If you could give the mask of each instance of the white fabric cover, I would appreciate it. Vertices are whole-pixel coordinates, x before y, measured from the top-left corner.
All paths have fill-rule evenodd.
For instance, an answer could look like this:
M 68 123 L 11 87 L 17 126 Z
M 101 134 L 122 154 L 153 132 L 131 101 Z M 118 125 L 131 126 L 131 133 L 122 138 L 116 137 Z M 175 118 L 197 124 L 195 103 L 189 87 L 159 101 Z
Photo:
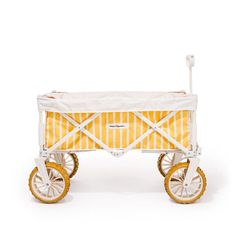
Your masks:
M 96 92 L 64 93 L 56 92 L 50 93 L 43 95 L 38 96 L 38 106 L 40 111 L 47 111 L 65 113 L 81 113 L 85 112 L 89 113 L 100 112 L 116 112 L 139 111 L 166 111 L 189 110 L 196 110 L 197 106 L 197 95 L 186 94 L 183 90 L 179 92 Z

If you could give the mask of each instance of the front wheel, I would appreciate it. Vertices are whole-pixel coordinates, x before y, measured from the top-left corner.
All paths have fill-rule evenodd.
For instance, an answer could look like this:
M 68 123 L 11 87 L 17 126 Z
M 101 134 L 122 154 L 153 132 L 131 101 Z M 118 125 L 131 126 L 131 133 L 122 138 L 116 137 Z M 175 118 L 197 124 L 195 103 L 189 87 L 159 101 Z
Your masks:
M 187 204 L 195 202 L 197 200 L 203 195 L 206 188 L 206 178 L 204 172 L 198 167 L 194 176 L 189 186 L 187 187 L 184 186 L 184 182 L 188 167 L 189 167 L 189 163 L 180 163 L 170 168 L 170 169 L 167 174 L 164 181 L 165 189 L 168 194 L 172 199 L 178 203 Z
M 55 163 L 51 163 L 50 162 L 46 163 L 46 168 L 48 173 L 49 179 L 49 184 L 45 184 L 39 172 L 37 167 L 34 168 L 31 173 L 29 179 L 29 186 L 30 190 L 34 197 L 44 203 L 55 203 L 59 201 L 65 197 L 69 189 L 70 185 L 70 179 L 68 173 L 59 165 Z

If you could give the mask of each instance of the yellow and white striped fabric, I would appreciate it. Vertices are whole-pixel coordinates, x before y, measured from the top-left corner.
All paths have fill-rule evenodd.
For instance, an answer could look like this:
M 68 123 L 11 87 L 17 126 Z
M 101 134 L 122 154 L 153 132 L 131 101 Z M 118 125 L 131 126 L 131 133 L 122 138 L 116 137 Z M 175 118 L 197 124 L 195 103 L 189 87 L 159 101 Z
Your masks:
M 86 129 L 100 140 L 111 148 L 118 149 L 124 149 L 135 140 L 147 131 L 150 127 L 131 112 L 103 112 L 84 128 Z M 58 113 L 52 112 L 47 112 L 46 117 L 45 144 L 46 148 L 49 148 L 69 132 L 73 130 L 74 126 Z M 189 148 L 190 143 L 189 142 L 189 111 L 179 111 L 160 127 L 185 147 Z M 92 150 L 101 148 L 91 139 L 81 132 L 78 132 L 56 149 L 59 150 Z M 136 145 L 135 149 L 160 150 L 165 150 L 176 149 L 176 147 L 163 137 L 156 132 L 154 132 Z M 170 112 L 164 111 L 150 111 L 146 112 L 141 112 L 146 118 L 155 123 L 156 123 L 166 116 Z M 92 115 L 92 113 L 69 113 L 67 115 L 74 119 L 76 122 L 81 123 Z

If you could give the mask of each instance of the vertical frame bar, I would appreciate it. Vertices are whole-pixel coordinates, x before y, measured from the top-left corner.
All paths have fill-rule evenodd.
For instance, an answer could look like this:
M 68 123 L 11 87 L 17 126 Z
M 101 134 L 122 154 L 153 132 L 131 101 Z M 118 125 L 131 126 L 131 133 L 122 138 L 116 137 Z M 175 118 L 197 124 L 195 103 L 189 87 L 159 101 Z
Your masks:
M 191 137 L 192 151 L 196 151 L 197 147 L 197 131 L 196 116 L 196 111 L 192 111 L 191 114 L 191 133 L 192 133 Z
M 44 113 L 43 111 L 39 111 L 39 123 L 38 127 L 39 133 L 39 139 L 38 137 L 40 152 L 40 157 L 44 149 L 45 140 L 44 136 L 45 138 L 45 127 L 44 120 L 43 115 L 44 117 Z

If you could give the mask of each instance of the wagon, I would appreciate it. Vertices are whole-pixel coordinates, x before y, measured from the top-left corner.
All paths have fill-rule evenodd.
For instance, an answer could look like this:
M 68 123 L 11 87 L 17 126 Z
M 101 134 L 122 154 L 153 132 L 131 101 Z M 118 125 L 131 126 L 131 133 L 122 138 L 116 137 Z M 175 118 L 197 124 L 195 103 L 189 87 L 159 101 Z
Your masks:
M 157 166 L 160 172 L 164 177 L 164 187 L 170 198 L 179 203 L 193 203 L 203 195 L 206 187 L 206 179 L 202 170 L 198 167 L 199 163 L 200 148 L 197 143 L 196 118 L 197 96 L 192 93 L 192 67 L 194 63 L 194 56 L 187 56 L 187 64 L 189 68 L 190 92 L 188 93 L 182 91 L 178 92 L 86 92 L 76 93 L 52 92 L 38 97 L 39 121 L 39 144 L 40 148 L 39 157 L 35 159 L 36 166 L 31 173 L 29 179 L 29 187 L 34 197 L 45 203 L 54 203 L 64 198 L 69 190 L 71 177 L 75 175 L 79 167 L 78 154 L 84 151 L 92 151 L 103 149 L 117 158 L 132 150 L 137 149 L 143 152 L 153 152 L 158 157 Z

